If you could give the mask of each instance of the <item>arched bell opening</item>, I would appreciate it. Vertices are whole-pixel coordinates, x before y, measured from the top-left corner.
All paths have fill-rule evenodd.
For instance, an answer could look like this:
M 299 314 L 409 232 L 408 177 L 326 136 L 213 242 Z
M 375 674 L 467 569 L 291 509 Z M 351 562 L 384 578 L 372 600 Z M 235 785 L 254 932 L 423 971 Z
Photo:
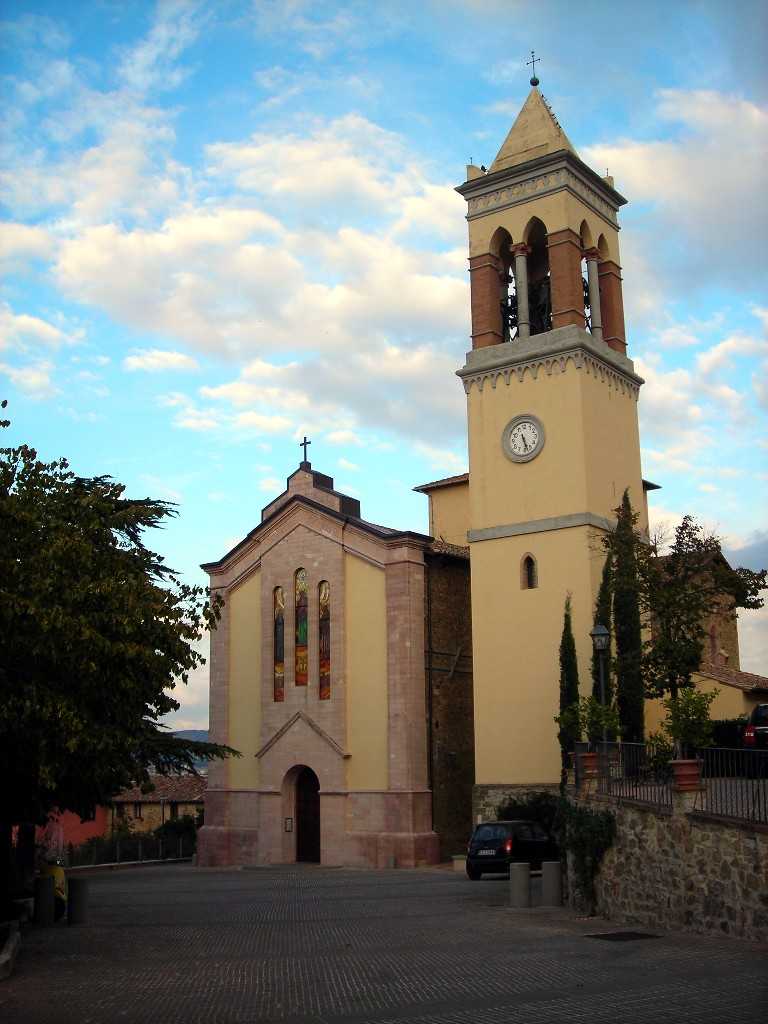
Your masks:
M 499 227 L 492 236 L 490 246 L 490 253 L 497 258 L 499 269 L 499 300 L 503 341 L 507 342 L 515 338 L 517 330 L 517 303 L 514 270 L 514 259 L 511 252 L 512 238 L 506 229 Z
M 528 258 L 528 284 L 530 327 L 530 333 L 534 335 L 551 330 L 552 324 L 551 290 L 549 257 L 546 225 L 538 218 L 534 217 L 529 221 L 524 234 L 524 240 L 530 250 Z
M 589 273 L 587 261 L 585 254 L 589 251 L 594 249 L 591 231 L 586 221 L 583 220 L 580 227 L 581 260 L 580 267 L 583 291 L 583 302 L 585 326 L 588 331 L 592 332 L 592 304 L 590 299 L 589 280 Z

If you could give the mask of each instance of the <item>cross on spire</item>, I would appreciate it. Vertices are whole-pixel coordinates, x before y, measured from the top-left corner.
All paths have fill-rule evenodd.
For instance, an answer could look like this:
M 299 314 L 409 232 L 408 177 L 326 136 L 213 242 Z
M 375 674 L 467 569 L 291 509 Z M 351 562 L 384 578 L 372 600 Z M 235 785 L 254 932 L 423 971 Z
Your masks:
M 312 443 L 305 435 L 302 442 L 299 443 L 299 446 L 303 448 L 303 462 L 307 462 L 307 447 Z
M 541 58 L 536 58 L 534 49 L 531 52 L 531 59 L 526 62 L 526 66 L 531 65 L 532 67 L 532 76 L 530 80 L 530 84 L 535 87 L 539 85 L 539 80 L 535 72 L 535 64 L 538 60 L 540 62 Z

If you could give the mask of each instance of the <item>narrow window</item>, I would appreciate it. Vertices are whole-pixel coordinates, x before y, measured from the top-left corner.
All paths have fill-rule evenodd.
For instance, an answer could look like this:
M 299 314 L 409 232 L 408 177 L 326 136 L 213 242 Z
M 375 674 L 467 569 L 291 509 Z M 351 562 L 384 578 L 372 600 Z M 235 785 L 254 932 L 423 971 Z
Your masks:
M 522 589 L 533 589 L 538 586 L 536 562 L 534 558 L 530 555 L 526 555 L 523 560 L 521 566 L 521 585 Z
M 319 698 L 323 700 L 330 699 L 331 684 L 330 671 L 330 584 L 326 581 L 321 581 L 319 585 Z
M 279 702 L 284 701 L 284 595 L 282 587 L 277 586 L 274 590 L 273 597 L 274 623 L 274 646 L 273 659 L 274 663 L 273 680 L 273 692 L 274 700 Z
M 136 819 L 142 819 L 142 807 L 141 803 L 137 802 L 133 806 L 133 817 Z
M 177 802 L 170 802 L 170 818 L 173 820 L 178 818 L 179 807 Z
M 305 687 L 308 683 L 308 607 L 307 574 L 306 569 L 300 568 L 295 572 L 295 685 Z

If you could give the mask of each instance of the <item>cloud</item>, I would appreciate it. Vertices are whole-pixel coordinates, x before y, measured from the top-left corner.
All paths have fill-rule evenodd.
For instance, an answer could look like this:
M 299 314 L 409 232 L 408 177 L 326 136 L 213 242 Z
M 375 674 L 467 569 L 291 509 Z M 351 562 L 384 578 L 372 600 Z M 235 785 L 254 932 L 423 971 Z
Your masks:
M 234 423 L 236 427 L 247 430 L 251 430 L 258 433 L 284 433 L 290 430 L 294 422 L 286 417 L 265 415 L 254 411 L 249 411 L 237 414 L 234 418 Z
M 632 223 L 636 246 L 653 252 L 664 291 L 673 294 L 678 287 L 703 287 L 716 279 L 742 291 L 760 283 L 762 269 L 761 248 L 768 229 L 768 205 L 759 201 L 764 189 L 764 155 L 768 147 L 768 111 L 741 97 L 707 90 L 668 89 L 657 92 L 656 118 L 662 123 L 663 138 L 644 140 L 626 138 L 582 148 L 582 157 L 597 168 L 609 167 L 619 189 L 639 204 L 648 204 L 641 221 Z M 626 259 L 633 251 L 625 248 L 625 267 L 629 280 L 634 273 L 634 259 Z M 727 253 L 739 253 L 738 260 L 728 259 Z
M 743 334 L 736 334 L 729 337 L 713 346 L 705 352 L 698 355 L 697 360 L 697 366 L 702 375 L 710 376 L 717 371 L 729 368 L 733 365 L 735 359 L 741 356 L 759 354 L 768 354 L 768 339 L 759 339 Z
M 15 387 L 32 399 L 39 400 L 51 397 L 58 393 L 59 389 L 54 386 L 52 379 L 53 365 L 50 361 L 43 360 L 21 366 L 13 366 L 0 362 L 0 373 L 4 373 Z
M 146 350 L 141 349 L 124 358 L 122 365 L 124 369 L 131 371 L 160 372 L 172 370 L 179 371 L 195 371 L 199 369 L 199 365 L 195 359 L 184 353 L 156 349 Z
M 150 31 L 141 42 L 125 51 L 117 69 L 118 77 L 127 88 L 142 93 L 154 89 L 167 90 L 176 88 L 186 76 L 188 70 L 176 65 L 177 59 L 196 39 L 200 30 L 199 4 L 193 0 L 160 0 Z
M 68 332 L 42 318 L 23 313 L 16 314 L 8 305 L 4 304 L 0 306 L 0 350 L 14 350 L 24 352 L 39 346 L 50 349 L 56 349 L 64 345 L 73 345 L 82 340 L 84 333 L 81 328 Z
M 329 122 L 317 122 L 308 135 L 286 134 L 255 134 L 246 142 L 217 143 L 207 146 L 210 173 L 234 184 L 243 193 L 256 193 L 290 201 L 303 207 L 336 201 L 344 203 L 348 209 L 373 204 L 374 211 L 381 207 L 393 213 L 398 209 L 398 201 L 414 189 L 404 166 L 405 154 L 401 138 L 357 114 L 348 114 Z
M 22 264 L 31 259 L 47 259 L 52 257 L 55 250 L 56 240 L 46 228 L 5 221 L 0 223 L 0 264 L 6 272 L 15 267 Z
M 338 459 L 338 463 L 339 467 L 345 470 L 352 472 L 356 472 L 360 470 L 360 466 L 342 457 Z
M 332 444 L 350 444 L 361 447 L 364 443 L 359 434 L 354 431 L 346 429 L 336 430 L 330 432 L 325 435 L 325 440 Z
M 454 474 L 466 472 L 467 468 L 466 459 L 459 456 L 452 451 L 421 442 L 417 442 L 414 446 L 414 450 L 428 461 L 433 468 L 448 471 Z

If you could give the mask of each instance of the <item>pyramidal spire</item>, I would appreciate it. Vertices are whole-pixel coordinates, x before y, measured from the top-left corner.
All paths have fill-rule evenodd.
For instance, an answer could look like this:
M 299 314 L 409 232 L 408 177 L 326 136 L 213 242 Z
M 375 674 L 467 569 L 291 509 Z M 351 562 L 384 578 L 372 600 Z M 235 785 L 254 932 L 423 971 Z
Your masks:
M 575 154 L 575 150 L 538 88 L 533 87 L 504 142 L 489 169 L 491 173 L 561 150 L 569 150 Z

